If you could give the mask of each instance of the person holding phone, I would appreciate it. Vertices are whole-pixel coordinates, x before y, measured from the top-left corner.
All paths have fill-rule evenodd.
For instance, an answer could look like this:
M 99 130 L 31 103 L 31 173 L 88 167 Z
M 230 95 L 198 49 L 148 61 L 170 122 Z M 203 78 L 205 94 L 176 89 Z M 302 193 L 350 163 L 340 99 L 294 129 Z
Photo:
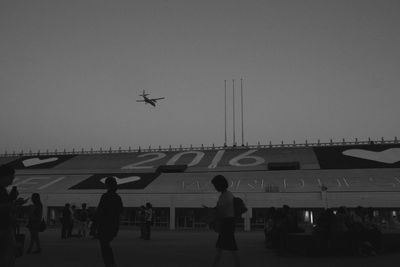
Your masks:
M 230 251 L 233 257 L 234 267 L 240 267 L 240 260 L 239 256 L 237 252 L 238 249 L 234 234 L 235 230 L 234 198 L 234 196 L 228 189 L 228 183 L 226 179 L 223 175 L 216 175 L 211 181 L 215 189 L 220 193 L 216 207 L 216 216 L 215 229 L 218 233 L 218 239 L 216 244 L 217 252 L 215 256 L 214 261 L 212 266 L 215 267 L 219 265 L 222 255 L 222 251 Z

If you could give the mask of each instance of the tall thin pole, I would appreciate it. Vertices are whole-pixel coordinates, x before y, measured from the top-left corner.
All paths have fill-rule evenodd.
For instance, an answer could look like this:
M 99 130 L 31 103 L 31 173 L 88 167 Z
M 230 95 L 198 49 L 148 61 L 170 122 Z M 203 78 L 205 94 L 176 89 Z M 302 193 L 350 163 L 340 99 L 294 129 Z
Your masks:
M 234 87 L 235 83 L 235 80 L 233 80 L 233 85 L 232 89 L 233 95 L 233 146 L 236 146 L 235 131 L 235 85 Z
M 244 146 L 244 130 L 243 113 L 243 80 L 241 77 L 241 119 L 242 135 L 241 133 L 242 137 L 242 146 Z
M 228 81 L 224 80 L 224 109 L 225 117 L 224 115 L 225 123 L 225 127 L 224 129 L 225 131 L 224 146 L 228 145 L 227 144 L 227 93 L 226 82 Z

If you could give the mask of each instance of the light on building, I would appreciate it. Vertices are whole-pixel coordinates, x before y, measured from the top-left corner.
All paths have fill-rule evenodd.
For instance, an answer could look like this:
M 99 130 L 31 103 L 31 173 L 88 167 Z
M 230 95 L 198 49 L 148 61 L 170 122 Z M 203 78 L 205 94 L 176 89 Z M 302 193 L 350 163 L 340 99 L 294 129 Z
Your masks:
M 310 222 L 310 212 L 309 211 L 305 211 L 304 220 L 306 222 Z

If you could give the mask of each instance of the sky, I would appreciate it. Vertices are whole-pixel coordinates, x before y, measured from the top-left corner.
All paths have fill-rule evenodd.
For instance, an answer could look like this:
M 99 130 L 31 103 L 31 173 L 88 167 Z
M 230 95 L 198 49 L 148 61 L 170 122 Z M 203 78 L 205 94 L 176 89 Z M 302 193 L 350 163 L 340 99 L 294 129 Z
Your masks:
M 241 145 L 240 92 L 240 79 L 243 79 L 244 142 L 249 144 L 292 143 L 316 142 L 341 141 L 344 137 L 347 141 L 385 138 L 390 141 L 399 135 L 400 61 L 400 1 L 380 0 L 285 0 L 213 1 L 209 0 L 119 1 L 12 1 L 2 0 L 0 4 L 0 152 L 75 149 L 121 148 L 216 145 L 223 145 L 225 137 L 224 116 L 224 81 L 227 80 L 227 141 L 230 146 L 233 141 L 233 115 L 232 84 L 235 79 L 235 141 Z M 155 107 L 136 102 L 143 89 L 153 97 L 166 97 Z

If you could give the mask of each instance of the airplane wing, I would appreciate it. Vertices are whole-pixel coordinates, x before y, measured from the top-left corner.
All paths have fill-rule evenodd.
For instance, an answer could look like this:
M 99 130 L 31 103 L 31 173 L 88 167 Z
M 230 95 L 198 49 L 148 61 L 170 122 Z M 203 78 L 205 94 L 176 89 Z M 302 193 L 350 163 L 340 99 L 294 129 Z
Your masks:
M 149 100 L 154 100 L 152 101 L 157 100 L 165 99 L 165 97 L 160 97 L 162 98 L 154 98 Z

